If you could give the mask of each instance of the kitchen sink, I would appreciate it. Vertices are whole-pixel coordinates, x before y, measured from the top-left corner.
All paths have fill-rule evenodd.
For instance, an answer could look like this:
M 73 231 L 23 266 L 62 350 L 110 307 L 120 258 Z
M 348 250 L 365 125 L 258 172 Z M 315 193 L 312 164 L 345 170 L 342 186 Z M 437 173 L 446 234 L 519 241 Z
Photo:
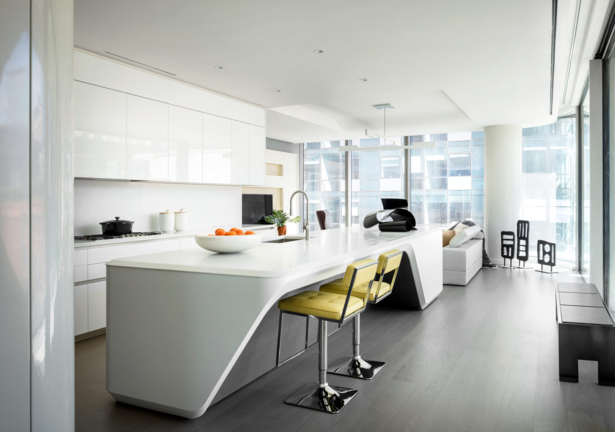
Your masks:
M 298 241 L 305 240 L 305 238 L 304 237 L 298 238 L 292 238 L 286 237 L 284 238 L 275 240 L 267 241 L 265 242 L 268 243 L 284 243 Z

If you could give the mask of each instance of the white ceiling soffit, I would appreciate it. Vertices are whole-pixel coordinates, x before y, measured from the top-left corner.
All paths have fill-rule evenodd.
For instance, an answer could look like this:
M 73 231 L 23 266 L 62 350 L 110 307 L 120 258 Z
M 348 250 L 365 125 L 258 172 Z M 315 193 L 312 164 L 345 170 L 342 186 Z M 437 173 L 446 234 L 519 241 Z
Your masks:
M 295 2 L 280 0 L 237 0 L 232 2 L 184 0 L 75 0 L 75 44 L 79 48 L 105 56 L 110 52 L 175 74 L 177 79 L 268 108 L 266 136 L 292 142 L 361 138 L 366 128 L 377 133 L 382 129 L 382 112 L 372 108 L 374 104 L 391 103 L 397 108 L 387 112 L 387 135 L 438 133 L 480 129 L 486 125 L 505 124 L 538 125 L 554 121 L 562 97 L 577 0 L 559 0 L 554 114 L 549 116 L 551 43 L 551 0 L 318 0 Z M 582 0 L 592 12 L 580 16 L 586 26 L 576 32 L 583 45 L 575 59 L 569 85 L 575 98 L 583 71 L 577 63 L 585 59 L 598 39 L 594 28 L 604 15 L 602 4 L 609 0 Z

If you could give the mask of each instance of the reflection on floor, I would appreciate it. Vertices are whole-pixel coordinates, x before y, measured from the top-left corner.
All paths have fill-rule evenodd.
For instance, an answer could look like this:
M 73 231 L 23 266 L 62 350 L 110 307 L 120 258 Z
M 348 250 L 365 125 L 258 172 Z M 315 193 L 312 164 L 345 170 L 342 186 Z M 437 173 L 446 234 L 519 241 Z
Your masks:
M 105 390 L 105 335 L 76 344 L 76 426 L 78 432 L 119 431 L 371 431 L 552 431 L 595 431 L 615 430 L 615 388 L 597 386 L 597 365 L 591 362 L 581 362 L 579 384 L 560 383 L 558 379 L 557 330 L 554 312 L 554 286 L 556 280 L 579 281 L 578 276 L 562 273 L 550 276 L 533 271 L 482 269 L 467 287 L 446 287 L 440 298 L 424 311 L 413 311 L 375 307 L 362 319 L 362 351 L 365 357 L 384 360 L 388 364 L 372 382 L 330 375 L 329 381 L 334 384 L 358 388 L 358 397 L 339 415 L 329 415 L 283 404 L 284 399 L 303 384 L 317 379 L 317 350 L 314 346 L 305 354 L 264 376 L 213 406 L 200 419 L 188 420 L 117 403 Z M 329 359 L 351 353 L 351 327 L 346 326 L 329 339 Z

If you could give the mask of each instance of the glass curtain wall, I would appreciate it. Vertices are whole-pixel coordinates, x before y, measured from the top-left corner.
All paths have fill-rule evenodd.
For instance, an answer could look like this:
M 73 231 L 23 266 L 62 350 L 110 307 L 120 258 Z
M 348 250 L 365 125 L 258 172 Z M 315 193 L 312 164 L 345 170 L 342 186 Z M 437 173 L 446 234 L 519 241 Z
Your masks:
M 418 142 L 436 142 L 436 148 L 410 150 L 410 199 L 411 211 L 419 224 L 447 225 L 452 222 L 472 218 L 479 226 L 484 227 L 484 132 L 474 132 L 410 136 L 410 144 Z
M 340 145 L 344 145 L 344 141 L 324 141 L 324 142 L 304 143 L 304 187 L 310 201 L 309 211 L 310 229 L 318 230 L 319 226 L 316 216 L 316 210 L 329 210 L 329 222 L 335 228 L 345 224 L 345 158 L 347 153 L 339 151 Z
M 581 162 L 582 160 L 581 173 L 582 195 L 580 201 L 582 208 L 582 231 L 581 235 L 582 243 L 580 246 L 581 262 L 581 273 L 585 275 L 589 275 L 590 267 L 590 181 L 589 166 L 590 168 L 589 136 L 590 119 L 589 112 L 589 88 L 587 94 L 582 103 L 580 112 L 582 119 L 582 149 Z
M 576 262 L 576 143 L 576 117 L 559 118 L 554 124 L 536 127 L 524 128 L 522 134 L 522 219 L 530 221 L 530 257 L 536 257 L 536 245 L 538 239 L 557 243 L 557 262 L 565 261 L 572 264 Z
M 382 209 L 381 198 L 405 198 L 404 188 L 405 162 L 404 149 L 394 149 L 403 145 L 403 137 L 382 139 L 372 138 L 351 141 L 351 145 L 357 145 L 363 148 L 385 146 L 391 148 L 386 150 L 352 152 L 351 167 L 352 189 L 352 225 L 360 225 L 367 214 Z

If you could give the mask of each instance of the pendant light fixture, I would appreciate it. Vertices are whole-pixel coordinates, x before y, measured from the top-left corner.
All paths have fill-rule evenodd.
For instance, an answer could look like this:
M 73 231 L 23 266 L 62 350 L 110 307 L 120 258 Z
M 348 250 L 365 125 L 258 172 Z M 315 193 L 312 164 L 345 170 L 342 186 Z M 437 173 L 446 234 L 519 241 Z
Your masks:
M 383 135 L 377 135 L 373 136 L 368 133 L 368 129 L 365 129 L 365 135 L 370 138 L 379 139 L 384 140 L 385 146 L 367 147 L 362 147 L 353 145 L 349 146 L 339 146 L 339 152 L 360 151 L 373 151 L 390 150 L 411 149 L 434 148 L 436 147 L 436 142 L 422 142 L 409 146 L 396 146 L 394 140 L 388 138 L 386 132 L 386 113 L 387 109 L 394 109 L 396 108 L 389 103 L 379 104 L 373 105 L 375 109 L 383 111 Z M 386 146 L 387 141 L 391 142 L 395 146 Z

